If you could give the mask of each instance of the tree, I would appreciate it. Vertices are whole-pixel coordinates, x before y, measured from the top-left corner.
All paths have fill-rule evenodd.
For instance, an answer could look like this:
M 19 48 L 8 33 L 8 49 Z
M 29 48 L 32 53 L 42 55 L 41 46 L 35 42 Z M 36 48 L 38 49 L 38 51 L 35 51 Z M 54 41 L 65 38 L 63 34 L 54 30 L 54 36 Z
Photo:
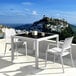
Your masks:
M 70 26 L 67 27 L 63 30 L 61 32 L 59 36 L 60 36 L 60 40 L 64 40 L 65 38 L 73 36 L 74 32 L 72 30 Z

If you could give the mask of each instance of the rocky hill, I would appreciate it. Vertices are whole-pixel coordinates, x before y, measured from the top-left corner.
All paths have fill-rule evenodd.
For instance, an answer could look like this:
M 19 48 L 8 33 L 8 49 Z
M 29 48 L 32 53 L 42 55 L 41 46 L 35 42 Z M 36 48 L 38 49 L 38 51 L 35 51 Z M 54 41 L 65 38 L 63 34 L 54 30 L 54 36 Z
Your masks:
M 71 27 L 72 25 L 66 21 L 64 20 L 66 19 L 59 19 L 46 17 L 44 17 L 38 21 L 34 22 L 32 26 L 35 30 L 35 28 L 38 30 L 43 29 L 40 31 L 46 32 L 55 33 L 59 34 L 60 38 L 60 40 L 63 40 L 67 37 L 74 36 L 73 43 L 76 43 L 76 37 L 74 32 L 72 28 Z
M 33 23 L 33 27 L 37 26 L 36 27 L 37 29 L 38 25 L 40 28 L 40 25 L 42 29 L 43 27 L 42 31 L 46 32 L 47 31 L 48 32 L 49 31 L 53 32 L 52 31 L 62 32 L 61 31 L 67 27 L 68 27 L 69 23 L 66 22 L 68 21 L 66 21 L 63 19 L 64 20 L 58 19 L 53 18 L 45 17 L 41 19 L 40 20 Z

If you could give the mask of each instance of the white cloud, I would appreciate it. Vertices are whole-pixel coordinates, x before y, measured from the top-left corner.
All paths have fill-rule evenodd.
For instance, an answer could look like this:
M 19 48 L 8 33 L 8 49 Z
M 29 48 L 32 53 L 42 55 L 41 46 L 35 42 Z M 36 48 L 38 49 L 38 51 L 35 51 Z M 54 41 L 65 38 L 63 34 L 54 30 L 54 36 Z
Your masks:
M 26 8 L 26 9 L 24 10 L 29 11 L 31 10 Z
M 32 11 L 32 15 L 38 15 L 37 11 Z
M 22 2 L 23 5 L 32 5 L 32 3 L 30 2 Z

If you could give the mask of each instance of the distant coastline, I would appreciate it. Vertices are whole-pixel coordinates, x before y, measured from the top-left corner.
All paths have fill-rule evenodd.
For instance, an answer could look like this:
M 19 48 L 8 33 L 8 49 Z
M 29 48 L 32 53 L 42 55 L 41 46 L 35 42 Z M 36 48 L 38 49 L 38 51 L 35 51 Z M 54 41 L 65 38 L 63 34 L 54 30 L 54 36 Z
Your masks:
M 24 29 L 29 29 L 30 26 L 32 26 L 32 23 L 24 24 L 26 23 L 21 24 L 23 23 L 0 23 L 0 25 L 1 25 L 12 28 L 17 29 L 23 30 Z M 75 34 L 76 34 L 76 24 L 71 24 L 71 27 Z
M 4 23 L 0 24 L 1 25 L 2 25 L 6 27 L 15 28 L 13 29 L 18 29 L 22 30 L 27 28 L 31 26 L 32 24 L 31 23 L 25 24 L 12 23 L 13 24 L 8 23 L 4 24 L 6 23 Z

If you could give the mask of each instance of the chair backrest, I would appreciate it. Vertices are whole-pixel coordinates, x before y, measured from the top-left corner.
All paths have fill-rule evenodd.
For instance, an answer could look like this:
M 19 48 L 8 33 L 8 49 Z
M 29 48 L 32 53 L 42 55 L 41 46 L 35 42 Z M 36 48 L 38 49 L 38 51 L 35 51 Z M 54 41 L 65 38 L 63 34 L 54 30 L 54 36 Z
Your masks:
M 10 43 L 11 41 L 11 36 L 15 35 L 16 34 L 15 29 L 11 28 L 5 28 L 5 40 L 7 44 L 7 42 Z
M 62 48 L 64 52 L 66 50 L 70 48 L 71 48 L 71 44 L 72 44 L 73 37 L 68 37 L 70 38 L 65 38 Z
M 6 28 L 5 31 L 5 38 L 11 38 L 11 36 L 16 34 L 15 29 L 9 28 L 11 29 Z

